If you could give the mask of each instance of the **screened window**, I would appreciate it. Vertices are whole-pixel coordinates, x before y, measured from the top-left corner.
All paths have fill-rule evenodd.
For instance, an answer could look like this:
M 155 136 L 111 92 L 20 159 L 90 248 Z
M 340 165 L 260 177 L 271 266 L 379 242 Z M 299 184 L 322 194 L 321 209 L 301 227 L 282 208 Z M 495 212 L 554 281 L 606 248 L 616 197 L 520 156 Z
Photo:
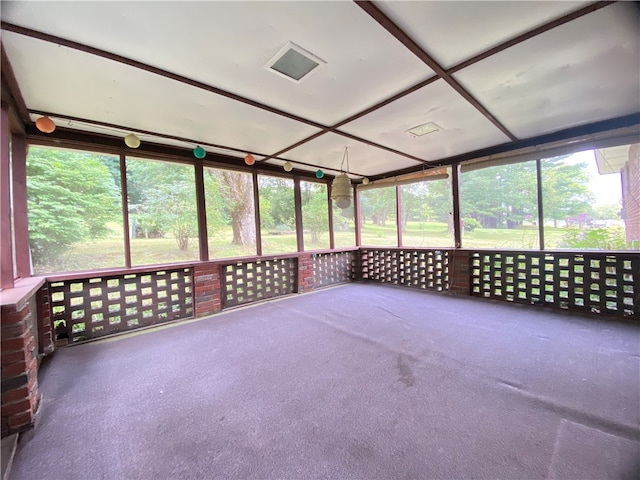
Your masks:
M 462 246 L 467 248 L 539 249 L 536 161 L 529 161 L 510 165 L 496 166 L 467 171 L 462 167 L 460 194 L 461 206 Z
M 27 158 L 27 189 L 29 232 L 29 241 L 35 274 L 89 270 L 112 267 L 121 267 L 125 265 L 120 183 L 119 157 L 62 149 L 30 147 Z
M 403 246 L 422 247 L 450 247 L 454 246 L 452 211 L 451 177 L 444 179 L 418 182 L 401 186 L 401 214 L 402 240 Z
M 333 218 L 334 243 L 335 248 L 352 247 L 356 246 L 355 233 L 354 208 L 353 203 L 347 208 L 341 209 L 335 205 L 336 204 L 332 200 Z
M 541 167 L 543 202 L 545 248 L 552 249 L 591 250 L 611 250 L 640 249 L 640 164 L 638 156 L 638 145 L 624 145 L 615 147 L 587 151 L 541 160 Z
M 209 257 L 212 259 L 256 255 L 256 231 L 253 186 L 253 179 L 252 174 L 205 167 L 204 172 L 205 199 L 206 205 Z
M 397 246 L 396 205 L 396 189 L 394 185 L 389 187 L 375 188 L 359 191 L 361 218 L 361 233 L 362 245 L 377 246 Z
M 260 228 L 263 254 L 289 253 L 297 251 L 297 241 L 295 223 L 294 184 L 292 179 L 260 175 L 258 179 L 260 214 Z
M 127 158 L 127 181 L 132 265 L 158 264 L 199 260 L 199 250 L 194 167 L 190 165 L 131 158 Z
M 305 181 L 301 181 L 302 219 L 304 235 L 304 244 L 305 250 L 311 250 L 326 249 L 330 248 L 328 213 L 328 208 L 327 186 L 324 184 Z

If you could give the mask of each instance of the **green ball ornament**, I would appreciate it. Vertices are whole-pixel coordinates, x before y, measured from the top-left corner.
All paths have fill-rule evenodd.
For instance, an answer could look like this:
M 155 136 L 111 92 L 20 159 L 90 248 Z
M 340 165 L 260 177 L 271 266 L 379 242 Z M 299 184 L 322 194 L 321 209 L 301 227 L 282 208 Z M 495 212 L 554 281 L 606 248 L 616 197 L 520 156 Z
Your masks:
M 194 156 L 199 159 L 203 159 L 206 155 L 206 153 L 205 149 L 199 146 L 198 146 L 194 148 L 193 153 Z
M 324 176 L 324 172 L 322 170 L 318 170 L 315 172 L 315 176 L 319 179 L 323 178 Z

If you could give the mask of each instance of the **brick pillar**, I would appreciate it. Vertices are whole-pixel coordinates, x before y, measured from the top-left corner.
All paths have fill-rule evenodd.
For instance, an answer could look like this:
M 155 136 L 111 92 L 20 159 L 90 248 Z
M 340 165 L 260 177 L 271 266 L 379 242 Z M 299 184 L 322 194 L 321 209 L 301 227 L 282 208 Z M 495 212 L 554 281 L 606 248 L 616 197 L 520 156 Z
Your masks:
M 314 278 L 313 259 L 310 254 L 300 254 L 298 258 L 298 293 L 301 293 L 311 291 L 314 289 Z
M 194 271 L 194 278 L 195 290 L 194 294 L 195 316 L 198 317 L 209 315 L 220 311 L 222 298 L 220 273 L 220 265 L 213 263 L 206 263 L 195 266 Z
M 449 288 L 448 293 L 454 295 L 471 295 L 471 273 L 470 254 L 468 251 L 452 250 L 449 253 Z
M 1 320 L 1 364 L 1 415 L 2 437 L 28 429 L 33 425 L 34 417 L 39 399 L 37 378 L 38 362 L 35 339 L 33 329 L 36 306 L 34 296 L 23 300 L 18 304 L 3 305 L 0 312 Z

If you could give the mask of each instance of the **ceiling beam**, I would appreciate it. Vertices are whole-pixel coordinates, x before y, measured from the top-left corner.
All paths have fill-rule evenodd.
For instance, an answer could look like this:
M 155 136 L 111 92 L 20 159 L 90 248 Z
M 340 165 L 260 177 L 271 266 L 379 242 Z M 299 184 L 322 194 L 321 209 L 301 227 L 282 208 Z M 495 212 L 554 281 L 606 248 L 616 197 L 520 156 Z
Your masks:
M 445 81 L 460 95 L 475 108 L 509 138 L 514 141 L 518 138 L 512 133 L 492 114 L 474 97 L 465 89 L 439 64 L 399 27 L 393 22 L 373 3 L 369 1 L 354 0 L 357 5 L 361 8 L 393 36 L 437 74 L 441 78 Z
M 0 69 L 3 85 L 7 90 L 7 94 L 11 97 L 10 101 L 14 106 L 21 120 L 25 124 L 31 123 L 27 108 L 12 67 L 4 47 L 4 44 L 0 43 Z
M 588 14 L 615 3 L 615 1 L 598 1 L 577 10 L 517 36 L 460 63 L 446 70 L 446 74 L 450 75 L 513 46 Z M 341 133 L 337 129 L 342 126 L 375 111 L 440 79 L 440 75 L 436 74 L 368 108 L 353 115 L 330 127 L 326 128 L 291 145 L 261 160 L 262 161 L 274 158 L 329 132 Z M 424 164 L 428 162 L 423 160 Z
M 446 73 L 450 75 L 476 63 L 498 53 L 541 34 L 591 13 L 617 2 L 613 1 L 598 1 L 551 21 L 515 37 L 470 58 L 446 70 Z
M 2 21 L 0 25 L 3 30 L 69 48 L 132 67 L 200 89 L 237 101 L 304 124 L 323 129 L 328 127 L 310 120 L 227 91 L 199 81 L 113 53 L 70 40 L 6 22 Z

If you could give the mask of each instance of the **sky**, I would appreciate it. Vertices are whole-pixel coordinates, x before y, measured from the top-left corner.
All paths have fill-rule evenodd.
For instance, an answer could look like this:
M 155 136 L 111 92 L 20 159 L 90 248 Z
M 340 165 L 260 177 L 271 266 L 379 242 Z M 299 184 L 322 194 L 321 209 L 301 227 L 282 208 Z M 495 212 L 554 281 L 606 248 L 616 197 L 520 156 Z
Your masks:
M 591 177 L 589 187 L 596 196 L 596 201 L 594 205 L 606 205 L 614 203 L 621 205 L 622 199 L 621 177 L 619 173 L 613 174 L 600 175 L 598 171 L 595 159 L 595 154 L 593 150 L 588 150 L 582 152 L 576 153 L 567 158 L 565 162 L 573 164 L 583 162 L 588 164 L 588 171 Z

